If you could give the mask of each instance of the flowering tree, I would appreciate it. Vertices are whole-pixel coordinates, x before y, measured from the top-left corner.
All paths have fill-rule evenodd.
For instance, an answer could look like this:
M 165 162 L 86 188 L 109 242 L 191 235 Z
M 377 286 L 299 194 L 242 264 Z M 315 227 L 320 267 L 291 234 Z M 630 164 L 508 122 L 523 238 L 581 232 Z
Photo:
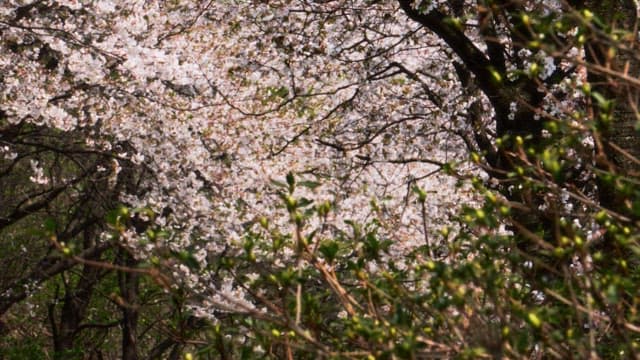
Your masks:
M 622 1 L 604 10 L 588 2 L 436 1 L 273 1 L 246 3 L 202 1 L 171 2 L 50 0 L 29 2 L 7 1 L 0 5 L 1 57 L 0 110 L 2 205 L 0 228 L 8 253 L 2 261 L 16 269 L 3 276 L 0 310 L 11 348 L 26 352 L 17 309 L 28 308 L 52 332 L 55 357 L 68 357 L 84 343 L 94 347 L 94 356 L 176 358 L 186 351 L 212 352 L 223 358 L 250 357 L 259 352 L 266 357 L 484 357 L 569 356 L 593 357 L 636 352 L 635 248 L 637 139 L 634 131 L 637 57 L 634 51 L 635 6 Z

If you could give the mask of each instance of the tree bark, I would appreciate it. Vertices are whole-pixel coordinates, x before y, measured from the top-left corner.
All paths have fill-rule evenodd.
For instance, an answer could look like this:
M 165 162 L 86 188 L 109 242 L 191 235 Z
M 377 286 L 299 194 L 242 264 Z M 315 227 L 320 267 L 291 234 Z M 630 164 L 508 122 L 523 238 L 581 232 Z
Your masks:
M 64 301 L 57 326 L 57 330 L 52 333 L 56 334 L 53 339 L 54 343 L 55 358 L 60 359 L 67 358 L 66 352 L 73 350 L 76 338 L 79 334 L 80 326 L 85 317 L 87 309 L 92 297 L 94 287 L 99 280 L 101 269 L 90 266 L 84 265 L 81 275 L 74 287 L 69 286 L 65 291 Z M 52 320 L 52 326 L 56 322 Z
M 122 313 L 122 360 L 138 360 L 137 328 L 139 313 L 138 305 L 139 289 L 139 274 L 132 272 L 119 272 L 119 285 L 122 298 L 122 302 L 120 305 Z M 137 262 L 127 251 L 123 249 L 121 254 L 122 258 L 122 265 L 132 268 L 137 267 Z

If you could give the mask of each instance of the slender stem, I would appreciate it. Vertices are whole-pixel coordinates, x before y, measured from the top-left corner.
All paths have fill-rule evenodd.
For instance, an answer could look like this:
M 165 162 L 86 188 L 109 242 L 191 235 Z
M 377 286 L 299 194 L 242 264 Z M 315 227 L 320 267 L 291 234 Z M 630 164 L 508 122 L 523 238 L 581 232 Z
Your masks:
M 422 200 L 421 208 L 423 223 L 423 228 L 425 243 L 427 247 L 427 251 L 430 257 L 431 258 L 435 257 L 434 256 L 432 247 L 430 243 L 428 232 L 426 213 L 426 202 Z
M 297 264 L 297 268 L 298 282 L 296 292 L 296 307 L 295 324 L 299 325 L 301 321 L 302 303 L 302 285 L 300 281 L 302 277 L 302 254 L 304 246 L 303 247 L 301 235 L 300 225 L 296 224 L 296 238 L 298 255 Z

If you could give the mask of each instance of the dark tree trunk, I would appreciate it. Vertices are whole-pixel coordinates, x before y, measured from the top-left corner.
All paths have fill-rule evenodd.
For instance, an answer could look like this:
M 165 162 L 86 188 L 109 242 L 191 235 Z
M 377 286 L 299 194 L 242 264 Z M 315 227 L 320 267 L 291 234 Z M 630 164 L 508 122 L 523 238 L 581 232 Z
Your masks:
M 94 286 L 98 282 L 100 270 L 94 267 L 84 266 L 82 274 L 75 287 L 70 287 L 65 290 L 64 302 L 62 308 L 59 321 L 57 327 L 56 336 L 54 338 L 54 348 L 55 352 L 60 358 L 64 358 L 64 353 L 73 349 L 75 340 L 79 333 L 79 328 L 85 317 L 87 309 L 92 297 Z
M 139 274 L 132 272 L 119 272 L 119 286 L 122 298 L 121 308 L 122 314 L 122 360 L 138 360 L 137 330 L 138 320 Z M 122 265 L 132 268 L 137 267 L 137 261 L 127 252 L 124 249 L 121 254 L 122 258 Z
M 103 270 L 92 266 L 84 265 L 81 274 L 74 286 L 70 281 L 65 286 L 65 294 L 59 320 L 56 325 L 55 316 L 55 304 L 51 305 L 49 315 L 52 328 L 55 357 L 61 359 L 67 358 L 64 354 L 74 349 L 75 341 L 79 334 L 81 329 L 81 323 L 84 319 L 96 285 L 100 280 L 104 274 Z M 91 226 L 84 230 L 84 248 L 90 248 L 95 245 L 95 238 L 97 231 L 95 226 Z M 99 256 L 90 259 L 97 259 Z

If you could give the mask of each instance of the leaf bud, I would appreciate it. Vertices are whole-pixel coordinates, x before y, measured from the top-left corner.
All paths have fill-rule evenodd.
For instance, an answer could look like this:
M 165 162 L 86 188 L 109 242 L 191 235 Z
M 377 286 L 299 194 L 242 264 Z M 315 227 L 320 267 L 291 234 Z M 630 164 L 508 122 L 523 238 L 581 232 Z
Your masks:
M 286 195 L 285 198 L 285 202 L 287 209 L 289 212 L 293 212 L 295 209 L 297 205 L 297 202 L 295 198 L 294 198 L 290 195 Z
M 583 34 L 579 35 L 579 36 L 577 40 L 578 44 L 581 45 L 585 43 L 586 43 L 586 36 Z
M 540 71 L 540 66 L 536 63 L 535 62 L 531 64 L 529 68 L 529 76 L 532 77 L 537 77 Z
M 485 195 L 486 199 L 491 203 L 495 203 L 494 204 L 497 202 L 497 198 L 495 194 L 493 192 L 489 191 L 487 191 Z
M 317 205 L 317 211 L 319 216 L 326 216 L 329 212 L 331 208 L 331 204 L 330 201 L 327 200 Z
M 502 333 L 503 337 L 506 337 L 510 334 L 510 330 L 508 326 L 504 326 L 502 329 Z
M 131 213 L 130 212 L 128 208 L 124 206 L 122 206 L 118 208 L 119 215 L 127 217 L 125 216 L 127 216 Z
M 436 269 L 436 265 L 435 262 L 430 260 L 425 263 L 426 268 L 432 271 Z
M 501 206 L 499 210 L 500 210 L 501 215 L 505 216 L 509 215 L 510 211 L 510 208 L 507 206 Z
M 440 230 L 441 235 L 446 238 L 450 234 L 450 230 L 449 227 L 446 226 L 444 227 Z
M 576 235 L 574 238 L 574 242 L 577 247 L 581 248 L 584 244 L 584 240 L 580 236 Z
M 542 321 L 538 315 L 532 312 L 530 312 L 527 316 L 527 318 L 529 322 L 532 326 L 536 328 L 540 328 L 542 324 Z
M 602 224 L 604 224 L 608 217 L 607 213 L 603 210 L 601 210 L 595 215 L 595 219 L 597 223 Z
M 621 259 L 619 263 L 620 267 L 625 270 L 628 268 L 628 264 L 626 260 L 622 259 Z
M 502 83 L 503 79 L 502 75 L 495 69 L 494 68 L 490 68 L 489 71 L 492 78 L 494 82 L 498 83 Z
M 421 188 L 416 186 L 414 189 L 414 190 L 418 196 L 418 199 L 420 203 L 424 203 L 426 200 L 426 198 L 427 194 L 425 190 Z

